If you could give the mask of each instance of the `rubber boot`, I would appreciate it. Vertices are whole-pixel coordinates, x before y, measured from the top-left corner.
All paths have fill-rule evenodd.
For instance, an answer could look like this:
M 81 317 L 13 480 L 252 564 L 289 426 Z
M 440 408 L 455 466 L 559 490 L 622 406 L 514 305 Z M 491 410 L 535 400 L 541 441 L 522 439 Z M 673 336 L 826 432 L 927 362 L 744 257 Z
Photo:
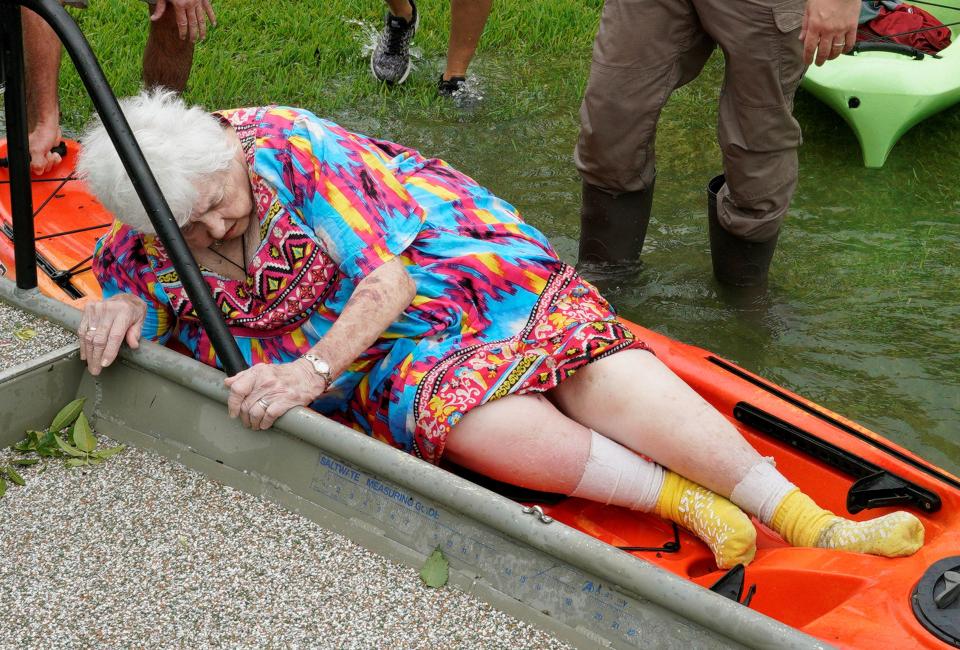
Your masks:
M 584 182 L 582 188 L 581 226 L 578 268 L 589 280 L 591 275 L 611 277 L 635 272 L 639 267 L 639 259 L 650 219 L 654 182 L 645 190 L 612 194 L 596 186 Z
M 765 285 L 767 281 L 769 268 L 777 243 L 778 233 L 766 242 L 750 242 L 734 236 L 722 227 L 718 218 L 717 195 L 725 182 L 724 174 L 713 178 L 708 184 L 708 206 L 709 234 L 713 268 L 715 277 L 723 284 L 739 287 L 757 287 Z

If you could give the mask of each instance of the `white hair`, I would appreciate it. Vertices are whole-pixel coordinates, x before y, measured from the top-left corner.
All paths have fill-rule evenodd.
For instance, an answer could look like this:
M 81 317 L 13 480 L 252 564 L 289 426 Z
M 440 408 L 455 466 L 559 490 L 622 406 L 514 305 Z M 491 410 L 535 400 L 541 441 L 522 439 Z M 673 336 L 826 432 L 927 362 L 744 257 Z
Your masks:
M 237 151 L 218 120 L 199 106 L 189 106 L 174 92 L 157 88 L 120 100 L 121 108 L 177 223 L 182 227 L 187 221 L 198 198 L 197 183 L 227 169 Z M 77 165 L 77 172 L 104 206 L 119 220 L 142 232 L 153 233 L 154 229 L 100 119 L 96 117 L 89 125 L 81 138 L 82 146 Z

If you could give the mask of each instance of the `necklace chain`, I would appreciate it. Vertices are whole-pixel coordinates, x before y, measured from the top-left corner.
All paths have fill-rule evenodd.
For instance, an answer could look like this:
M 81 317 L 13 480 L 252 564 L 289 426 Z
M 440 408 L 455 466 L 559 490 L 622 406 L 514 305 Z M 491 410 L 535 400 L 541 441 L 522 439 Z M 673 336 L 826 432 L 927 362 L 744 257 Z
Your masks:
M 246 256 L 246 247 L 245 232 L 241 236 L 241 259 L 243 265 L 239 264 L 235 261 L 222 253 L 215 248 L 219 245 L 216 243 L 207 247 L 210 251 L 240 270 L 246 273 L 246 267 L 247 263 Z

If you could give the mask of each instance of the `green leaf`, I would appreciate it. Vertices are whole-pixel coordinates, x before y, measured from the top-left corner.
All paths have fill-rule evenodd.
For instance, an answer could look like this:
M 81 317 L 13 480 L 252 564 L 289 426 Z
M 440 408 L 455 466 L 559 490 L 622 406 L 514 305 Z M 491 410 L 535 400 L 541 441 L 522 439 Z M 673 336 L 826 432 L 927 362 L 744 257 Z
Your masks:
M 11 465 L 18 466 L 30 466 L 38 464 L 40 461 L 36 458 L 19 458 L 11 461 Z
M 449 565 L 448 561 L 443 555 L 439 547 L 429 556 L 420 572 L 420 576 L 423 582 L 429 587 L 438 588 L 443 586 L 448 582 L 449 574 Z
M 55 435 L 55 440 L 60 449 L 68 455 L 78 458 L 83 458 L 85 463 L 85 461 L 87 454 L 63 441 L 63 440 L 59 435 Z
M 41 457 L 47 458 L 48 457 L 52 457 L 63 454 L 59 451 L 59 449 L 52 449 L 48 447 L 44 446 L 36 448 L 36 453 Z
M 55 440 L 55 433 L 52 431 L 46 431 L 44 435 L 43 439 L 39 441 L 36 450 L 39 455 L 46 457 L 62 455 Z
M 13 332 L 14 336 L 18 339 L 22 341 L 29 341 L 37 335 L 36 331 L 30 328 L 26 327 L 20 327 Z
M 23 452 L 36 450 L 39 443 L 41 432 L 29 430 L 25 433 L 27 434 L 25 439 L 15 444 L 13 448 L 17 451 Z
M 0 478 L 0 498 L 2 498 L 6 492 L 7 486 L 6 481 L 2 478 Z
M 87 458 L 70 458 L 65 461 L 67 467 L 75 467 L 84 466 L 88 464 Z
M 9 467 L 3 468 L 3 471 L 11 481 L 15 484 L 19 486 L 25 486 L 26 484 L 25 480 L 22 477 L 12 466 L 7 466 Z
M 119 453 L 125 449 L 125 445 L 121 445 L 109 448 L 101 450 L 91 452 L 91 456 L 104 460 L 105 460 Z
M 73 437 L 77 448 L 87 453 L 91 452 L 96 448 L 97 442 L 91 431 L 88 420 L 85 415 L 81 412 L 77 418 L 73 428 Z
M 62 408 L 51 423 L 49 430 L 57 433 L 74 423 L 82 411 L 85 398 L 81 398 L 71 402 Z

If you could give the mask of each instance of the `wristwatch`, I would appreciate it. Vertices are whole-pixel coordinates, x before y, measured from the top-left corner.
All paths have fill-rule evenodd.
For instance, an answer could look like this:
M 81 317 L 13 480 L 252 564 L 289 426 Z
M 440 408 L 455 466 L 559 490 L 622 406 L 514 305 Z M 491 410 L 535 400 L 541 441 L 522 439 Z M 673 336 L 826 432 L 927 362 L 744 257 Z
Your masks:
M 300 357 L 310 363 L 315 373 L 323 379 L 325 386 L 324 390 L 326 391 L 331 385 L 333 380 L 332 373 L 330 366 L 328 363 L 312 353 L 308 353 Z

